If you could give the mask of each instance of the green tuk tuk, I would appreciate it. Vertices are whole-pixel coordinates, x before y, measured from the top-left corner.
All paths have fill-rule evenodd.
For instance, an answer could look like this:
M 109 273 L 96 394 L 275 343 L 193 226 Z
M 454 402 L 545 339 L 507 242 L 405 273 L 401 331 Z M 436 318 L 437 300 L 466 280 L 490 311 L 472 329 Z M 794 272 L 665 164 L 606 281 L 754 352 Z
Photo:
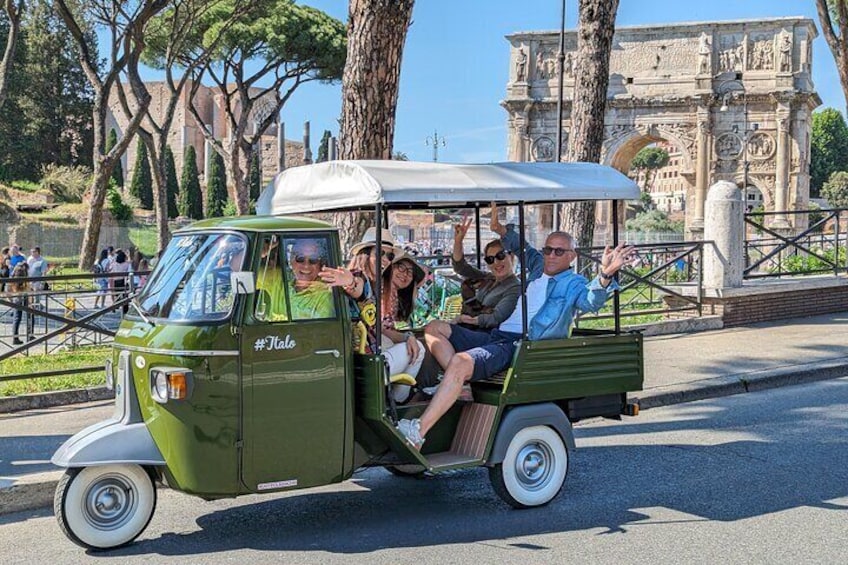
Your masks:
M 586 200 L 630 200 L 638 198 L 639 187 L 612 168 L 582 163 L 508 163 L 485 165 L 457 165 L 388 161 L 336 161 L 286 170 L 264 191 L 257 205 L 260 216 L 208 219 L 177 231 L 119 328 L 106 369 L 107 385 L 115 389 L 114 416 L 74 435 L 53 455 L 52 463 L 67 469 L 57 488 L 54 507 L 61 530 L 82 547 L 102 549 L 128 544 L 147 527 L 156 506 L 156 483 L 207 499 L 284 491 L 342 482 L 363 466 L 382 466 L 398 474 L 433 473 L 478 466 L 488 466 L 495 493 L 519 509 L 547 504 L 562 490 L 574 444 L 571 423 L 584 418 L 634 415 L 639 409 L 626 393 L 641 390 L 643 379 L 642 337 L 638 333 L 592 330 L 575 330 L 570 339 L 519 342 L 511 367 L 495 378 L 471 384 L 473 401 L 457 402 L 430 433 L 422 452 L 412 448 L 395 427 L 398 419 L 419 417 L 427 402 L 393 403 L 382 355 L 354 353 L 350 310 L 342 290 L 327 288 L 321 296 L 301 296 L 292 283 L 292 257 L 300 244 L 319 245 L 330 267 L 343 261 L 337 228 L 322 221 L 283 214 L 371 209 L 378 223 L 388 224 L 389 210 L 416 208 L 476 208 L 494 203 L 519 206 L 519 233 L 524 244 L 524 205 Z

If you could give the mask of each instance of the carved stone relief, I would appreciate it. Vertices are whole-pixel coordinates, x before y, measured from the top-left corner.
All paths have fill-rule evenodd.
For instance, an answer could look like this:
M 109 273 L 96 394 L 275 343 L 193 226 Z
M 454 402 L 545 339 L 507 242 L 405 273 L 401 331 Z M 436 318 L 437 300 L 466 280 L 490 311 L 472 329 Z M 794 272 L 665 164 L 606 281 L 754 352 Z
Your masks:
M 741 138 L 737 135 L 733 133 L 725 133 L 716 138 L 716 156 L 721 160 L 737 159 L 742 151 L 743 145 Z
M 749 45 L 749 52 L 748 69 L 753 70 L 774 70 L 774 40 L 773 36 L 762 34 L 752 36 Z
M 768 159 L 752 161 L 749 164 L 749 172 L 756 173 L 773 172 L 775 169 L 775 162 L 773 158 L 768 158 Z
M 742 36 L 738 34 L 728 34 L 721 37 L 720 41 L 719 68 L 721 72 L 742 70 L 743 66 L 743 57 L 744 47 L 742 41 Z
M 748 157 L 754 160 L 761 159 L 767 159 L 773 156 L 776 148 L 776 144 L 774 139 L 770 134 L 763 132 L 757 132 L 750 137 L 748 144 Z
M 549 162 L 554 160 L 556 151 L 554 142 L 550 137 L 542 136 L 535 139 L 532 146 L 532 156 L 535 161 L 544 162 Z

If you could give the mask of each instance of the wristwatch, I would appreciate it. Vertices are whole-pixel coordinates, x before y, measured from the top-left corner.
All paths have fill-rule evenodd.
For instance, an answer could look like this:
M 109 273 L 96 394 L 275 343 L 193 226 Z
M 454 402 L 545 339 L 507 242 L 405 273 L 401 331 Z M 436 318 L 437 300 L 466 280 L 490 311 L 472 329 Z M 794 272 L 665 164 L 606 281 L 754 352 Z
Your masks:
M 614 276 L 615 275 L 609 275 L 605 273 L 601 270 L 599 273 L 600 278 L 604 280 L 609 281 L 613 280 Z

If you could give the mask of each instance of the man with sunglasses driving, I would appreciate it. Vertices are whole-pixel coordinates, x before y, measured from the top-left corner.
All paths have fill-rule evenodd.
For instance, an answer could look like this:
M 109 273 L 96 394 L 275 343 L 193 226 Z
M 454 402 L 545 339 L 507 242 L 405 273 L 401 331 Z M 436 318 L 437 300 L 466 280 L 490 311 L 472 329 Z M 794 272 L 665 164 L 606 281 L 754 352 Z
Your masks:
M 335 316 L 335 311 L 331 289 L 319 279 L 319 275 L 322 269 L 327 263 L 327 252 L 323 241 L 315 239 L 296 239 L 293 244 L 289 253 L 289 265 L 292 275 L 290 279 L 290 295 L 292 315 L 294 319 L 312 319 L 329 318 Z
M 618 288 L 613 277 L 629 260 L 635 249 L 622 244 L 613 249 L 607 246 L 602 256 L 599 276 L 590 282 L 572 270 L 571 265 L 577 255 L 573 238 L 567 232 L 553 232 L 547 238 L 541 253 L 528 245 L 524 248 L 528 270 L 526 297 L 528 316 L 528 338 L 534 340 L 569 338 L 576 311 L 597 311 L 604 303 L 612 290 Z M 466 343 L 466 347 L 454 354 L 450 359 L 442 381 L 430 403 L 420 419 L 402 420 L 398 423 L 398 429 L 415 448 L 420 448 L 427 433 L 458 399 L 466 382 L 486 379 L 507 368 L 511 363 L 517 343 L 522 337 L 523 308 L 520 300 L 515 310 L 497 329 L 488 334 L 480 333 L 476 341 Z M 492 205 L 491 229 L 500 236 L 507 249 L 518 255 L 518 235 L 500 224 L 497 217 L 497 207 Z

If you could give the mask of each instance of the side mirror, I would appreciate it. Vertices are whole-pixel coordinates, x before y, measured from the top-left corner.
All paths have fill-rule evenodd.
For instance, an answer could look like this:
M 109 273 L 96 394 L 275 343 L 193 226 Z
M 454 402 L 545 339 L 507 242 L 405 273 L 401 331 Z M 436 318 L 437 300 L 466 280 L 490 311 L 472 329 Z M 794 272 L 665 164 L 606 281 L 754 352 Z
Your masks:
M 232 288 L 235 289 L 235 294 L 252 294 L 255 292 L 254 273 L 250 271 L 236 271 L 230 273 L 230 279 Z

